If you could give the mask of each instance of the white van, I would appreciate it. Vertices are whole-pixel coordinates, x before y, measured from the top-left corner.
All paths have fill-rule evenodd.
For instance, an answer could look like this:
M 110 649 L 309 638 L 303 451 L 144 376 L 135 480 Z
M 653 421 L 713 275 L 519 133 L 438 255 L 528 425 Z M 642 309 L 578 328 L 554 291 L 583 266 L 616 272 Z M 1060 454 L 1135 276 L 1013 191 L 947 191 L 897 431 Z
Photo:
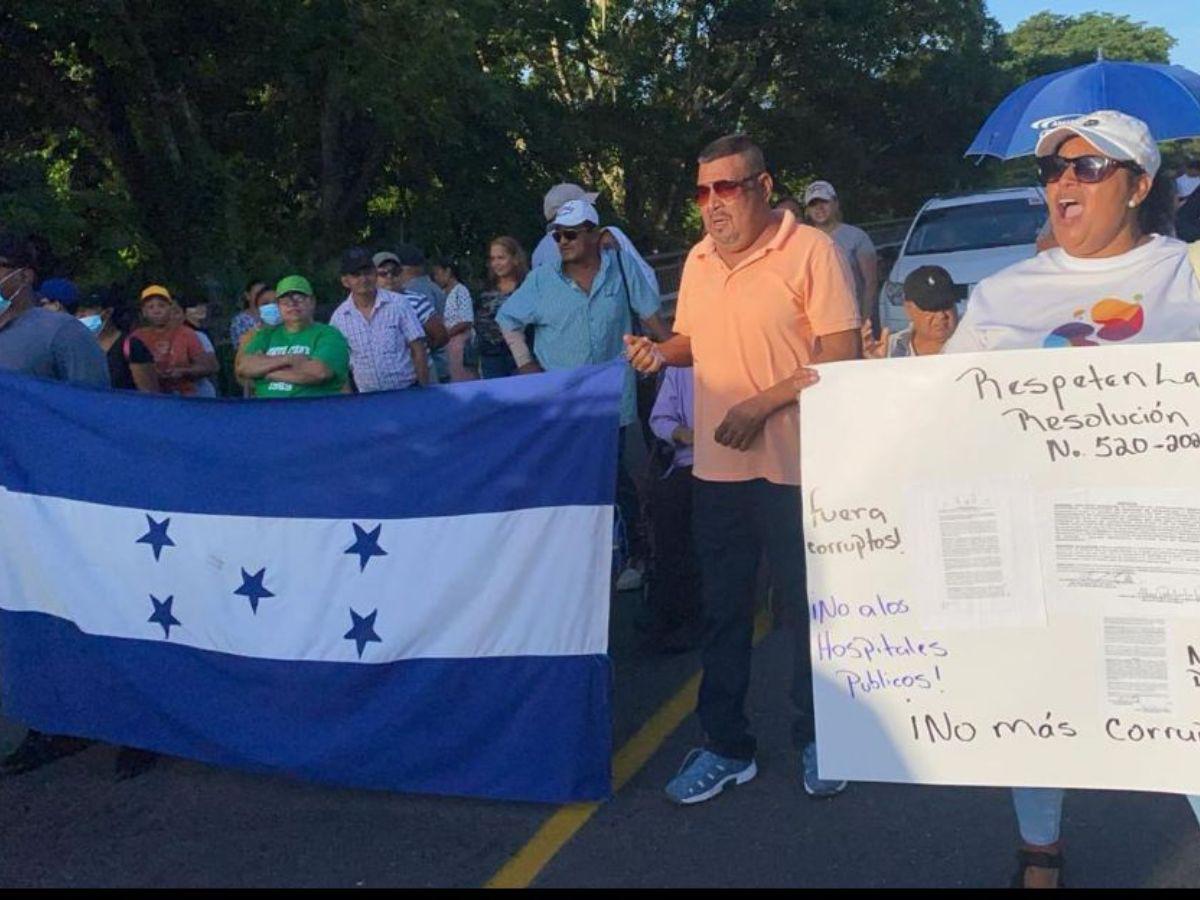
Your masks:
M 920 266 L 935 265 L 945 268 L 964 294 L 959 306 L 960 315 L 964 312 L 967 294 L 976 282 L 1014 263 L 1034 256 L 1036 239 L 1048 216 L 1044 193 L 1040 187 L 1018 187 L 947 197 L 936 197 L 926 202 L 915 217 L 888 278 L 881 288 L 879 314 L 882 325 L 896 332 L 909 326 L 903 307 L 903 282 L 909 273 Z

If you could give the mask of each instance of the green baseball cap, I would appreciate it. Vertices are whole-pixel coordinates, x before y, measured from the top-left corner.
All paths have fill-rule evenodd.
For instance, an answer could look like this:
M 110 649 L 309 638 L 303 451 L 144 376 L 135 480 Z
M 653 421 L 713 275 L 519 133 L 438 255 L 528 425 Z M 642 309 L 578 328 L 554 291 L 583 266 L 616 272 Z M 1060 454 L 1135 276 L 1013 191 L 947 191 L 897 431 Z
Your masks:
M 279 281 L 275 289 L 277 296 L 282 297 L 290 293 L 301 293 L 312 297 L 314 294 L 311 284 L 307 279 L 299 275 L 291 275 L 285 277 Z

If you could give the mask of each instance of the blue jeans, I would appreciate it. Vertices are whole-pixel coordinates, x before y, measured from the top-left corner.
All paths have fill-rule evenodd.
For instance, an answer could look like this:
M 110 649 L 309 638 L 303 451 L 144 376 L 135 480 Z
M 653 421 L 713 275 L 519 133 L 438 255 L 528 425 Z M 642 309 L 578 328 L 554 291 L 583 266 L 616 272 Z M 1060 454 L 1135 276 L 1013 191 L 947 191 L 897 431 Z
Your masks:
M 1021 837 L 1027 844 L 1043 846 L 1055 843 L 1060 838 L 1064 788 L 1012 788 L 1012 794 Z M 1200 795 L 1186 795 L 1199 822 L 1200 820 Z

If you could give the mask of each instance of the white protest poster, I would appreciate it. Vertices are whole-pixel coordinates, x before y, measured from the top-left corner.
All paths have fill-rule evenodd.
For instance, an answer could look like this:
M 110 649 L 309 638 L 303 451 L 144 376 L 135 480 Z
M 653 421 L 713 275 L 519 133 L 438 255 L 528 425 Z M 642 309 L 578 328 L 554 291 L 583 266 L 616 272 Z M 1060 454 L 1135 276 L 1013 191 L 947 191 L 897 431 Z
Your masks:
M 1000 352 L 838 363 L 821 366 L 821 381 L 801 395 L 802 486 L 817 729 L 822 777 L 910 783 L 1081 787 L 1200 793 L 1200 348 L 1195 343 Z

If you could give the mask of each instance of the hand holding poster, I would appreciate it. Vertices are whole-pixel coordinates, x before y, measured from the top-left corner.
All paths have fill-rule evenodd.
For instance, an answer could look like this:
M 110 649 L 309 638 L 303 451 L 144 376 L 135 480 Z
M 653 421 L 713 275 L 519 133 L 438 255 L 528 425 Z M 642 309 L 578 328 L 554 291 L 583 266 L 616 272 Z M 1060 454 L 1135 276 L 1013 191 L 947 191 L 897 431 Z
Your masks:
M 904 782 L 1115 788 L 1195 793 L 1200 790 L 1200 396 L 1195 344 L 1160 344 L 1057 351 L 1040 350 L 832 364 L 801 400 L 805 529 L 818 737 L 823 777 Z

